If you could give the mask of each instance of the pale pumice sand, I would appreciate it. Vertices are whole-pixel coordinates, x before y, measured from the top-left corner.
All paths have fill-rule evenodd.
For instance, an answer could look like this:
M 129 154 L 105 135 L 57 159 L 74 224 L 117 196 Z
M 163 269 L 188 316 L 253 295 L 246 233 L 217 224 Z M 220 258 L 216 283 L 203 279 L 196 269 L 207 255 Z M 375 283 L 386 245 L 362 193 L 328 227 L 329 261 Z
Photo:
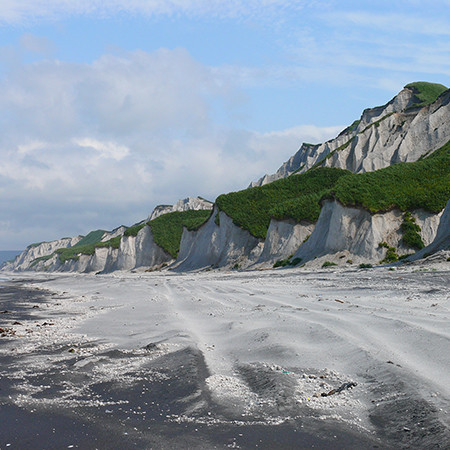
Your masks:
M 267 422 L 276 423 L 296 414 L 302 407 L 317 419 L 337 421 L 390 442 L 420 442 L 395 434 L 410 432 L 417 415 L 413 410 L 423 404 L 432 427 L 438 424 L 448 434 L 450 394 L 449 376 L 450 358 L 450 307 L 448 262 L 434 266 L 409 266 L 396 269 L 380 268 L 368 270 L 277 270 L 246 272 L 210 272 L 179 274 L 169 272 L 137 273 L 118 272 L 108 275 L 25 275 L 33 286 L 32 277 L 46 280 L 41 286 L 66 298 L 55 303 L 55 311 L 72 312 L 73 317 L 55 314 L 51 316 L 54 326 L 22 342 L 22 352 L 49 341 L 77 336 L 80 342 L 94 342 L 88 350 L 80 350 L 79 368 L 100 361 L 99 351 L 115 348 L 132 353 L 155 343 L 159 355 L 188 347 L 199 349 L 209 371 L 206 386 L 214 402 L 243 415 L 260 415 Z M 95 374 L 108 378 L 120 376 L 123 366 L 104 363 Z M 410 413 L 392 419 L 391 425 L 379 424 L 381 416 L 386 418 L 405 403 L 412 405 Z M 357 383 L 353 388 L 325 397 L 320 396 L 348 382 Z M 194 420 L 187 411 L 175 419 L 179 422 Z M 219 420 L 206 415 L 204 422 Z M 19 400 L 26 404 L 26 394 Z M 425 431 L 428 424 L 420 423 Z M 33 361 L 36 366 L 45 362 Z

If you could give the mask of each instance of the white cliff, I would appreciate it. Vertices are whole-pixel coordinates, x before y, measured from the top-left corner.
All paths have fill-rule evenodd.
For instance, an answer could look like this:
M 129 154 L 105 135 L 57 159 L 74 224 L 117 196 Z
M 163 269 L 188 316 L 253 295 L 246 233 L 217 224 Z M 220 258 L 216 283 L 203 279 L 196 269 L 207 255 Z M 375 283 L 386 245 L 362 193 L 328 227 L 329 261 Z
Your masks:
M 211 210 L 214 205 L 213 203 L 200 197 L 187 197 L 187 198 L 179 200 L 173 205 L 159 205 L 155 207 L 153 211 L 150 215 L 147 220 L 148 221 L 152 220 L 164 214 L 178 211 L 197 210 Z
M 415 251 L 404 245 L 402 240 L 403 234 L 401 229 L 404 213 L 398 210 L 377 214 L 372 214 L 361 208 L 345 207 L 337 201 L 326 201 L 323 206 L 316 226 L 309 239 L 299 248 L 294 257 L 301 258 L 303 262 L 326 255 L 332 255 L 341 252 L 360 257 L 368 262 L 377 263 L 385 258 L 387 249 L 378 245 L 383 242 L 396 249 L 399 255 L 411 253 Z M 421 236 L 426 245 L 433 241 L 436 235 L 440 220 L 440 214 L 433 214 L 420 210 L 411 214 L 422 229 Z
M 197 231 L 190 231 L 184 229 L 181 241 L 179 254 L 176 262 L 173 268 L 179 271 L 185 271 L 215 267 L 232 267 L 236 265 L 242 268 L 248 267 L 249 265 L 257 260 L 261 253 L 263 245 L 263 241 L 253 236 L 247 231 L 236 226 L 233 222 L 224 212 L 219 211 L 215 208 L 212 215 L 205 224 L 200 227 Z M 219 218 L 219 226 L 216 222 L 217 214 Z
M 70 259 L 61 264 L 56 256 L 51 262 L 46 261 L 46 270 L 52 270 L 67 272 L 78 272 L 83 273 L 92 272 L 109 273 L 118 270 L 133 270 L 141 267 L 150 268 L 161 265 L 165 263 L 170 263 L 173 259 L 167 252 L 155 243 L 150 227 L 146 225 L 138 232 L 136 236 L 127 236 L 123 235 L 120 241 L 119 248 L 109 247 L 96 247 L 93 255 L 80 254 L 76 258 Z M 44 264 L 42 263 L 36 267 L 36 270 L 42 270 Z
M 399 162 L 410 162 L 415 161 L 439 148 L 448 141 L 450 134 L 450 90 L 445 91 L 435 102 L 422 108 L 414 108 L 416 99 L 414 89 L 406 86 L 397 96 L 384 106 L 368 109 L 363 112 L 360 121 L 345 130 L 334 139 L 318 145 L 303 144 L 297 153 L 282 165 L 275 174 L 266 175 L 259 180 L 251 183 L 250 187 L 263 185 L 288 176 L 296 172 L 301 173 L 305 172 L 317 164 L 351 170 L 353 172 L 363 172 L 377 170 Z
M 271 264 L 278 260 L 287 258 L 295 253 L 305 240 L 309 238 L 315 227 L 315 224 L 307 222 L 298 223 L 292 220 L 286 220 L 280 221 L 272 219 L 269 226 L 262 253 L 256 264 L 266 263 L 266 265 Z
M 128 228 L 125 226 L 120 226 L 110 232 L 105 232 L 101 239 L 101 242 L 106 242 L 118 236 L 122 236 L 126 230 Z
M 117 258 L 116 268 L 120 270 L 126 270 L 135 269 L 141 267 L 155 267 L 172 261 L 172 256 L 155 243 L 151 229 L 147 224 L 138 232 L 137 236 L 123 236 L 121 240 Z
M 82 236 L 76 236 L 47 242 L 43 242 L 38 244 L 33 244 L 29 246 L 13 261 L 4 265 L 2 269 L 5 270 L 18 270 L 16 271 L 28 270 L 33 263 L 37 260 L 48 257 L 54 253 L 57 249 L 73 247 L 82 239 Z

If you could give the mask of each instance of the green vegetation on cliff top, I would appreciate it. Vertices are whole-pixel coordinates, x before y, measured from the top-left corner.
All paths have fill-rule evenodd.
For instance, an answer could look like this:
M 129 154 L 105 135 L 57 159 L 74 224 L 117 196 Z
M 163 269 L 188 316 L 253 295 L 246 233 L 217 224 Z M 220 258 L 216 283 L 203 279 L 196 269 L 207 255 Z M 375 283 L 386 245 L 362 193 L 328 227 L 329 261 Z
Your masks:
M 346 206 L 358 206 L 366 209 L 373 213 L 386 211 L 395 208 L 405 211 L 422 208 L 433 213 L 437 213 L 443 209 L 450 196 L 450 141 L 442 147 L 434 152 L 429 156 L 418 161 L 410 163 L 399 163 L 377 171 L 358 174 L 350 174 L 339 179 L 333 189 L 323 198 L 335 198 Z
M 126 229 L 125 233 L 124 231 L 124 236 L 137 236 L 138 232 L 143 228 L 144 228 L 146 224 L 144 223 L 141 223 L 133 225 Z
M 151 228 L 154 241 L 174 258 L 177 256 L 180 246 L 183 229 L 184 226 L 190 231 L 198 229 L 211 215 L 211 210 L 187 210 L 189 211 L 178 212 L 174 212 L 162 215 L 148 222 L 148 224 Z
M 338 179 L 350 173 L 349 171 L 333 168 L 318 168 L 299 175 L 295 175 L 275 181 L 266 185 L 218 196 L 216 203 L 217 207 L 231 217 L 235 225 L 245 229 L 257 238 L 265 238 L 272 217 L 279 219 L 293 219 L 297 221 L 304 220 L 312 222 L 316 221 L 320 213 L 319 199 L 329 188 L 333 187 Z
M 414 82 L 405 86 L 405 88 L 411 88 L 413 91 L 418 102 L 414 106 L 414 108 L 418 107 L 422 107 L 432 103 L 445 91 L 449 88 L 441 84 L 425 82 Z
M 103 236 L 106 231 L 104 230 L 99 230 L 92 231 L 89 233 L 84 237 L 76 244 L 72 247 L 80 247 L 86 245 L 94 244 L 101 241 L 101 240 Z

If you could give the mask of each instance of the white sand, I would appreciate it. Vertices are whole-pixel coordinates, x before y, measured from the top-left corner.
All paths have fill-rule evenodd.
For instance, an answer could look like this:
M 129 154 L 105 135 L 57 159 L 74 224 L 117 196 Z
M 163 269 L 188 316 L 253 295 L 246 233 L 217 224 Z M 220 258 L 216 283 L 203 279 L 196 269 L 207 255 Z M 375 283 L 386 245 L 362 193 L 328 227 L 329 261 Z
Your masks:
M 374 395 L 373 383 L 386 387 L 386 396 L 404 395 L 392 390 L 392 380 L 402 380 L 405 391 L 412 391 L 435 406 L 443 422 L 449 424 L 446 412 L 450 403 L 449 369 L 450 365 L 450 307 L 448 262 L 435 267 L 411 266 L 393 270 L 382 268 L 368 270 L 307 272 L 303 269 L 251 272 L 207 272 L 194 274 L 152 273 L 117 273 L 109 275 L 37 275 L 49 279 L 42 287 L 60 293 L 65 299 L 56 300 L 48 312 L 62 310 L 77 313 L 72 317 L 50 316 L 55 325 L 21 341 L 21 346 L 36 345 L 43 339 L 63 340 L 69 334 L 83 340 L 101 339 L 98 348 L 140 349 L 150 343 L 160 344 L 159 351 L 168 352 L 187 346 L 198 348 L 203 354 L 211 375 L 206 382 L 214 400 L 226 406 L 241 409 L 243 414 L 283 406 L 283 382 L 296 394 L 288 401 L 306 405 L 324 419 L 334 418 L 369 430 L 368 409 L 383 400 L 383 388 Z M 271 391 L 257 392 L 246 382 L 241 367 L 282 380 Z M 358 382 L 357 387 L 329 397 L 317 396 L 350 381 Z M 84 356 L 96 358 L 93 349 Z M 109 376 L 117 376 L 117 368 L 111 372 Z M 88 359 L 79 361 L 81 365 L 89 363 Z

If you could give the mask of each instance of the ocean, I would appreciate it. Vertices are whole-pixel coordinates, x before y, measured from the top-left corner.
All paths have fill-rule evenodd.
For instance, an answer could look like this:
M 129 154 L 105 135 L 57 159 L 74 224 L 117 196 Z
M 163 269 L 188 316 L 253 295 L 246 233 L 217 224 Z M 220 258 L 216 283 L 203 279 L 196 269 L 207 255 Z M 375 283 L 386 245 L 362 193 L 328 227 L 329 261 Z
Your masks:
M 0 265 L 4 262 L 11 260 L 12 260 L 23 251 L 21 250 L 7 250 L 5 251 L 0 251 Z

